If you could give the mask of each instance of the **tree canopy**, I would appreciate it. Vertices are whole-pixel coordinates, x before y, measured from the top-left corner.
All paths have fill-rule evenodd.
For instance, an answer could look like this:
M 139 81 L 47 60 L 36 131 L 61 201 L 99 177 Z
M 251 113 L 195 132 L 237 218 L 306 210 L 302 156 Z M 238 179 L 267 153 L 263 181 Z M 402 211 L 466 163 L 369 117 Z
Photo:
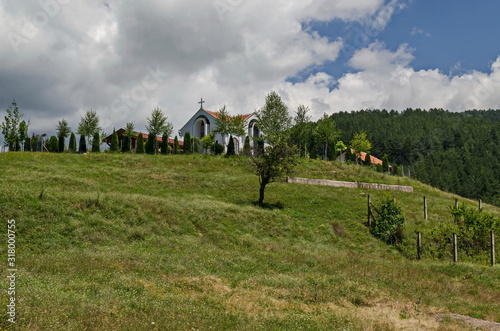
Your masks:
M 288 134 L 288 131 L 291 127 L 292 121 L 288 108 L 276 92 L 272 91 L 266 97 L 264 106 L 256 112 L 257 124 L 264 136 L 265 141 L 272 146 L 278 143 L 284 136 Z

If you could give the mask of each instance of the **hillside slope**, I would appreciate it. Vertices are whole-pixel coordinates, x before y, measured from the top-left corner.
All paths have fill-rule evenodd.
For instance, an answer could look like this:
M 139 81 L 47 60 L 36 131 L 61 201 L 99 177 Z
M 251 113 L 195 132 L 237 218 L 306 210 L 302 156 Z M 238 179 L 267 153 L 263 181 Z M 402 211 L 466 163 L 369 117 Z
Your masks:
M 270 184 L 266 190 L 267 209 L 256 206 L 258 179 L 248 171 L 245 159 L 229 159 L 203 156 L 83 155 L 36 153 L 9 153 L 0 155 L 0 210 L 2 222 L 16 219 L 17 297 L 17 327 L 21 330 L 304 330 L 399 330 L 403 329 L 466 330 L 471 328 L 451 319 L 436 320 L 435 313 L 455 313 L 500 322 L 500 273 L 498 267 L 443 261 L 416 261 L 373 238 L 365 225 L 367 193 L 376 202 L 393 195 L 406 211 L 409 233 L 429 223 L 450 221 L 449 206 L 453 204 L 453 196 L 405 178 L 389 177 L 360 167 L 306 160 L 297 167 L 296 176 L 413 185 L 415 193 L 372 191 L 281 183 Z M 421 201 L 424 194 L 429 200 L 429 221 L 422 221 Z M 3 329 L 13 329 L 7 318 L 2 318 L 0 325 Z M 0 304 L 5 307 L 10 297 L 3 290 Z M 488 211 L 500 215 L 498 207 L 485 206 Z M 6 250 L 2 248 L 2 261 L 8 260 Z M 2 268 L 2 278 L 6 280 L 7 268 Z M 5 280 L 1 288 L 9 287 Z M 465 204 L 476 204 L 462 199 Z

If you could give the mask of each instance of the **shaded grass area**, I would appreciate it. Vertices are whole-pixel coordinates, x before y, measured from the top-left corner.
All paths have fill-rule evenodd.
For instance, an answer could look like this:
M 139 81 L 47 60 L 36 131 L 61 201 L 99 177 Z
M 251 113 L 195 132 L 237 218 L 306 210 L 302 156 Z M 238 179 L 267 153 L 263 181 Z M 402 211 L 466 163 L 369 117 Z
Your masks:
M 436 322 L 432 314 L 439 312 L 453 312 L 500 322 L 500 277 L 498 267 L 440 261 L 415 261 L 406 257 L 412 254 L 410 241 L 403 248 L 404 254 L 375 240 L 366 229 L 366 195 L 371 194 L 374 201 L 381 201 L 389 194 L 397 199 L 407 214 L 407 233 L 430 226 L 435 222 L 450 222 L 449 209 L 454 197 L 411 180 L 375 173 L 360 167 L 317 161 L 304 161 L 297 167 L 297 175 L 303 177 L 362 181 L 415 186 L 415 193 L 393 192 L 275 183 L 266 188 L 266 203 L 281 208 L 260 208 L 254 204 L 258 196 L 258 179 L 248 172 L 245 159 L 229 159 L 203 156 L 93 155 L 26 153 L 0 154 L 0 209 L 3 220 L 16 219 L 17 229 L 18 287 L 18 328 L 33 330 L 155 330 L 175 329 L 228 330 L 332 330 L 468 329 L 454 321 Z M 421 211 L 422 195 L 429 197 L 429 221 L 423 221 Z M 3 317 L 0 327 L 10 329 L 11 325 Z M 8 298 L 3 292 L 0 303 L 4 308 Z M 489 211 L 498 214 L 498 209 L 486 205 Z M 6 261 L 6 251 L 2 249 L 2 260 Z M 6 268 L 0 271 L 5 280 Z

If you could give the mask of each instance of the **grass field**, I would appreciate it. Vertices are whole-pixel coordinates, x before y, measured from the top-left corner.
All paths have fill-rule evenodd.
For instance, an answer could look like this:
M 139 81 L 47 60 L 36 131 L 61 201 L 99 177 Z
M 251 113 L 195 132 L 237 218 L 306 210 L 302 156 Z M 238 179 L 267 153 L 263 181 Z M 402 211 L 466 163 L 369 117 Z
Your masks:
M 394 196 L 406 214 L 408 236 L 437 222 L 451 222 L 449 210 L 455 197 L 409 179 L 384 175 L 356 166 L 318 161 L 301 161 L 294 176 L 383 183 L 414 186 L 415 193 L 338 188 L 281 183 L 267 185 L 265 207 L 257 207 L 258 179 L 249 172 L 245 159 L 192 155 L 167 156 L 96 154 L 0 153 L 0 214 L 6 239 L 8 219 L 16 220 L 16 326 L 9 322 L 3 312 L 0 329 L 17 330 L 405 330 L 471 330 L 467 326 L 451 319 L 435 320 L 436 313 L 457 313 L 500 323 L 500 269 L 483 263 L 456 263 L 425 259 L 419 262 L 412 258 L 410 240 L 402 253 L 372 237 L 365 224 L 367 193 L 375 203 Z M 2 246 L 2 294 L 0 303 L 4 312 L 9 299 L 7 276 L 7 243 L 4 239 Z M 422 220 L 422 198 L 425 194 L 429 200 L 429 221 Z M 499 216 L 499 208 L 486 205 L 485 210 Z M 476 202 L 460 199 L 461 203 L 477 206 Z

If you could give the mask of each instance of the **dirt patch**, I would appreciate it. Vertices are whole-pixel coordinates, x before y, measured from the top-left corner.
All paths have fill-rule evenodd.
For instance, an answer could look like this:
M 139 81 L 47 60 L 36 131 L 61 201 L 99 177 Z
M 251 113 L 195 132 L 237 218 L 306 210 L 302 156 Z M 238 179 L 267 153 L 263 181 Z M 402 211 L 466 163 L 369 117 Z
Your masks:
M 446 318 L 463 322 L 471 326 L 481 328 L 487 330 L 500 331 L 500 323 L 484 320 L 478 319 L 463 315 L 451 313 L 446 314 L 438 314 L 435 316 L 437 321 L 441 321 Z

